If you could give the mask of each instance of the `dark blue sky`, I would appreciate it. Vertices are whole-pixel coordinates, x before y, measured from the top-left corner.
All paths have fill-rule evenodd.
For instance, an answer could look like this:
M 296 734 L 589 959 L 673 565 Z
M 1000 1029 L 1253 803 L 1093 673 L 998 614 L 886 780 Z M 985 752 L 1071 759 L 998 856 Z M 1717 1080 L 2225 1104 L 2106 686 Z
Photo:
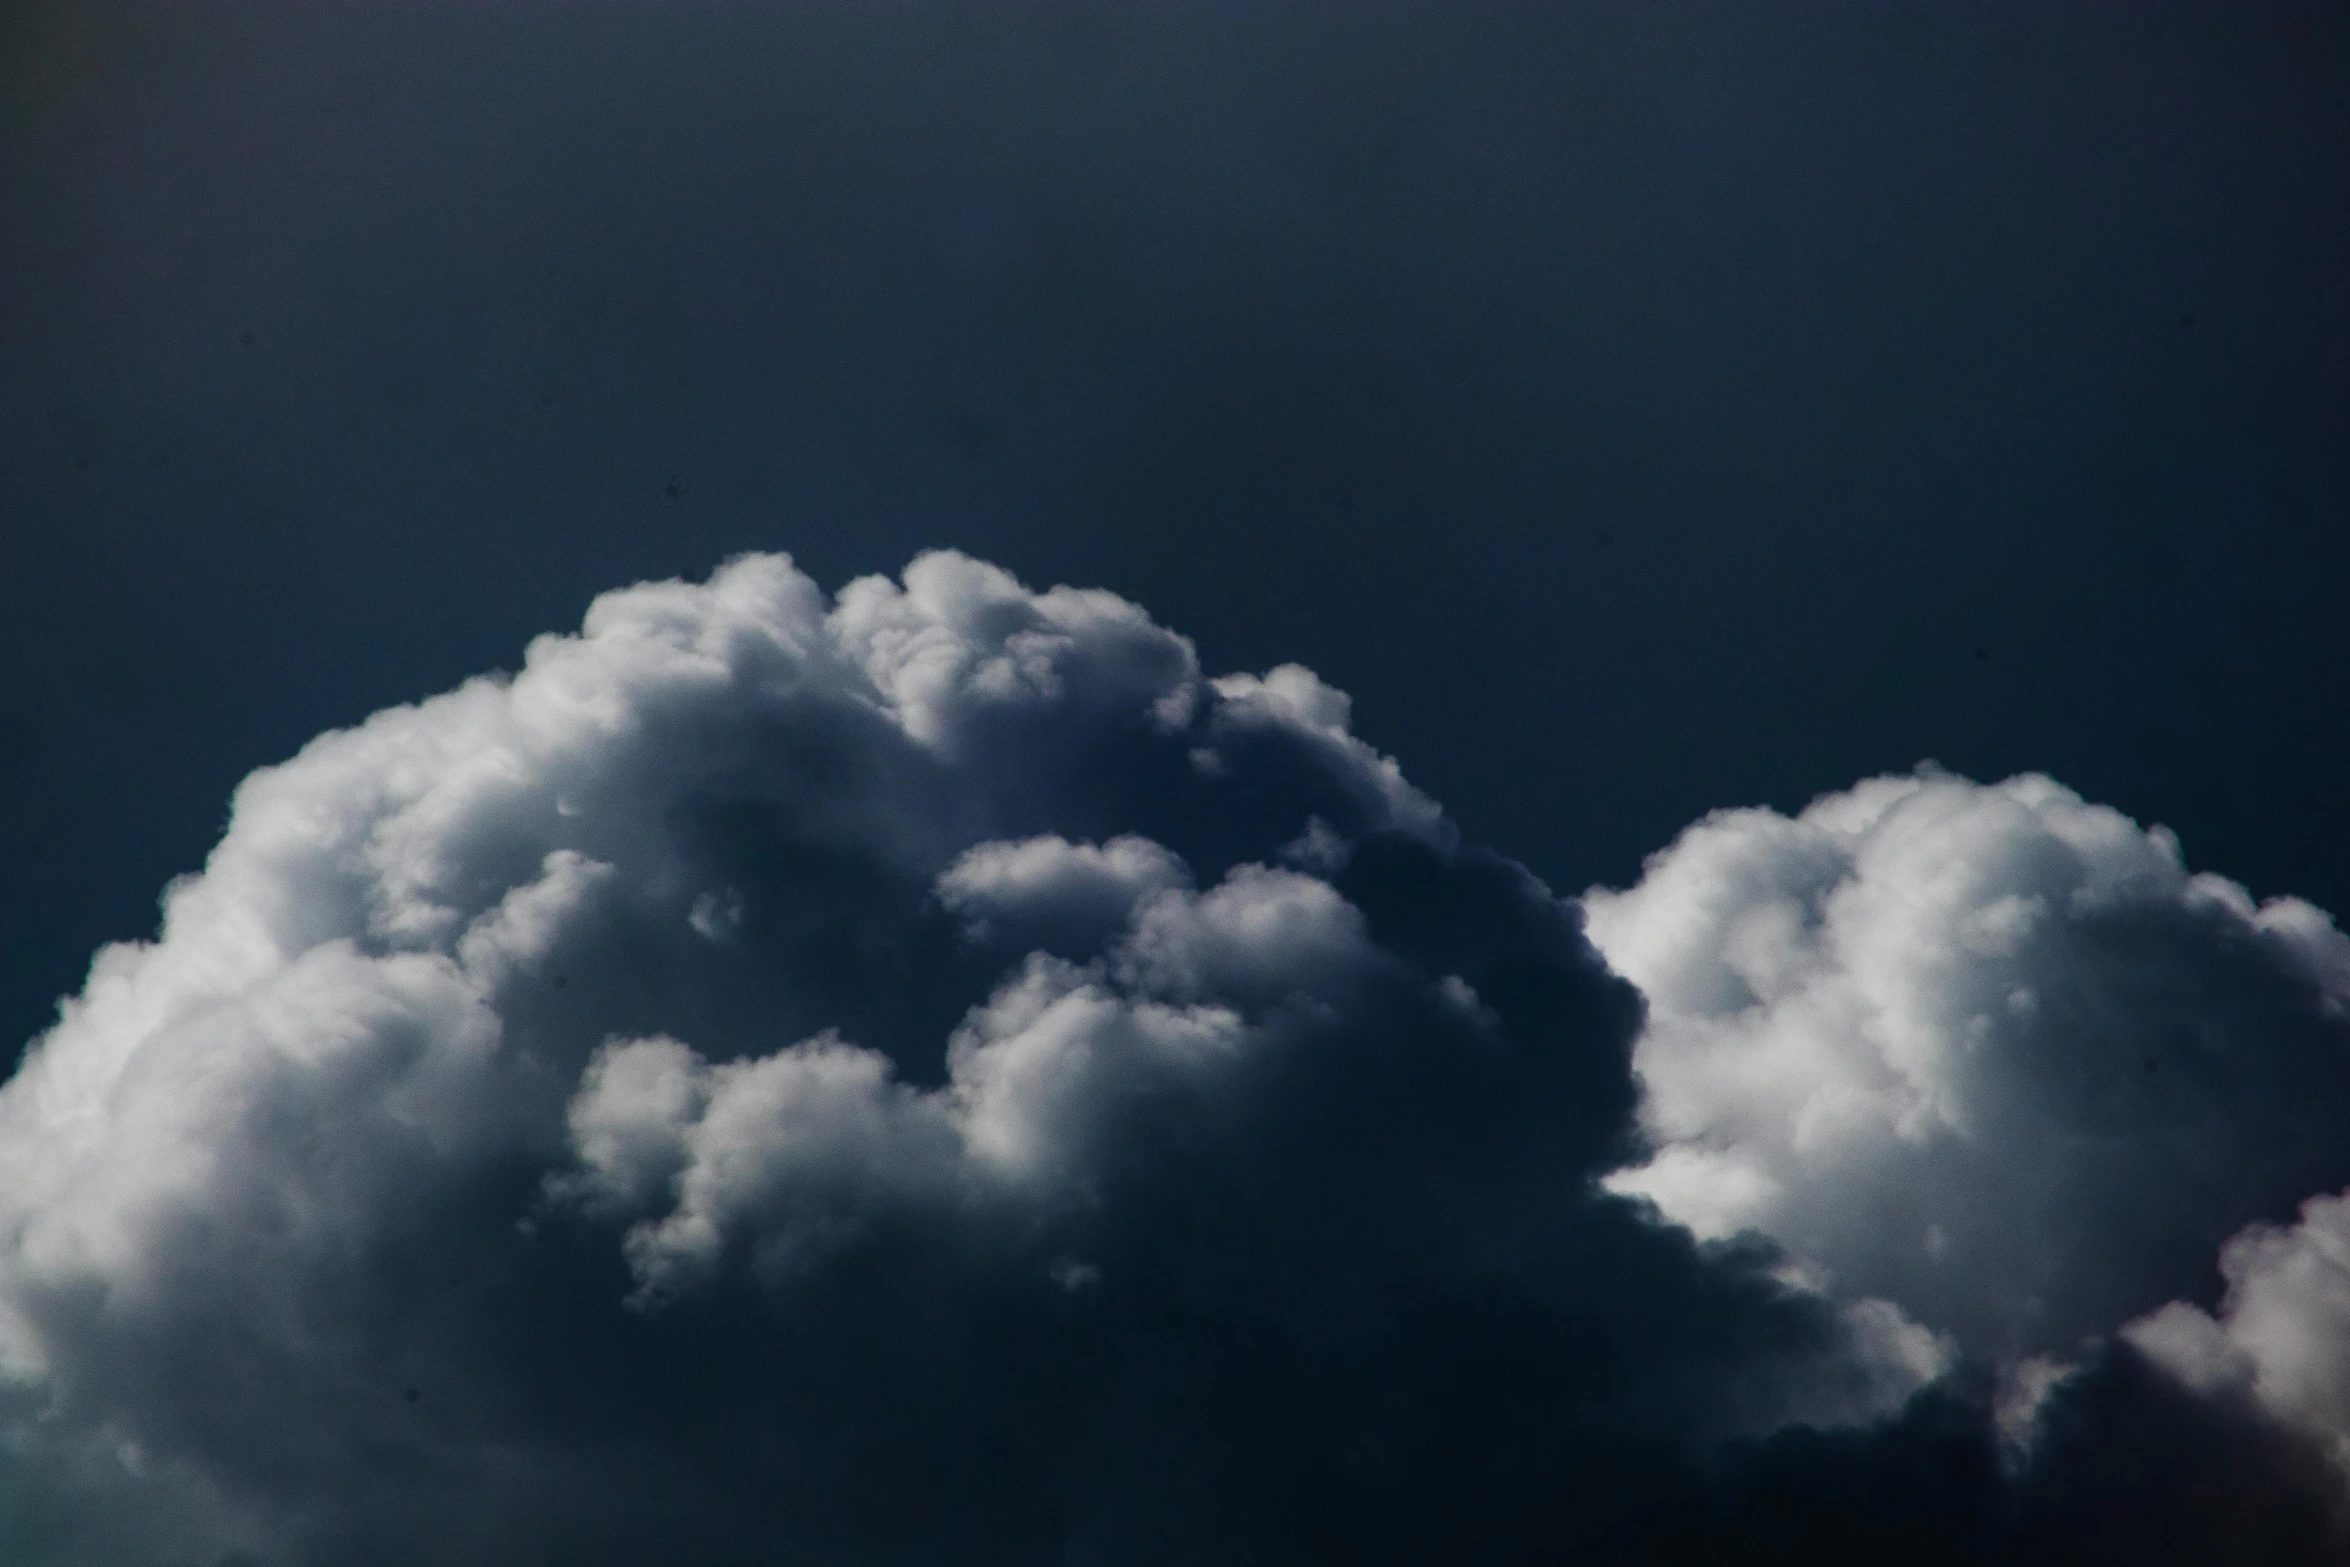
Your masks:
M 0 8 L 0 1028 L 11 1050 L 81 986 L 94 947 L 147 934 L 175 883 L 169 939 L 113 954 L 43 1049 L 0 1083 L 0 1558 L 42 1564 L 2342 1561 L 2350 1448 L 2350 11 L 2337 0 L 34 0 Z M 239 780 L 393 704 L 517 668 L 329 738 L 249 791 L 221 837 Z
M 1887 5 L 705 5 L 14 5 L 0 46 L 0 784 L 10 810 L 0 933 L 0 1026 L 23 1039 L 104 940 L 145 933 L 163 881 L 201 863 L 237 779 L 321 731 L 501 665 L 608 586 L 783 548 L 827 584 L 951 543 L 1045 582 L 1109 585 L 1198 639 L 1211 669 L 1302 660 L 1357 697 L 1356 724 L 1473 831 L 1568 887 L 1617 882 L 1709 807 L 1806 797 L 1926 757 L 1983 778 L 2032 767 L 2181 833 L 2193 864 L 2350 907 L 2350 834 L 2341 830 L 2350 526 L 2350 15 L 2337 3 Z

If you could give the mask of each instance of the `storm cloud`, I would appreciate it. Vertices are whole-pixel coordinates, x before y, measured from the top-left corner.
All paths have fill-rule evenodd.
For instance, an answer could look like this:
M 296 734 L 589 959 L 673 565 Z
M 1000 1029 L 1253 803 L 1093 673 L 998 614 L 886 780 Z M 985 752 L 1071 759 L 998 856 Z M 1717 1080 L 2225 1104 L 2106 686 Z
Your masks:
M 2224 1304 L 2215 1263 L 2230 1236 L 2341 1180 L 2343 940 L 2317 911 L 2185 874 L 2174 845 L 2043 781 L 1881 780 L 1790 822 L 1754 812 L 1701 824 L 1630 893 L 1569 900 L 1460 834 L 1394 763 L 1352 733 L 1347 699 L 1300 666 L 1210 679 L 1184 638 L 1108 592 L 1028 588 L 991 565 L 942 552 L 829 595 L 778 555 L 610 594 L 506 674 L 373 717 L 247 779 L 206 868 L 169 888 L 156 940 L 109 948 L 0 1094 L 0 1318 L 13 1550 L 52 1562 L 1089 1562 L 1721 1559 L 1725 1550 L 2025 1559 L 2139 1531 L 2148 1558 L 2246 1539 L 2278 1561 L 2333 1548 L 2320 1444 L 2231 1376 L 2182 1371 L 2188 1328 L 2262 1367 L 2263 1282 L 2298 1241 L 2237 1240 Z M 2028 1357 L 2069 1356 L 2034 1388 L 2030 1443 L 2001 1423 Z M 2119 1328 L 2173 1302 L 2170 1337 Z

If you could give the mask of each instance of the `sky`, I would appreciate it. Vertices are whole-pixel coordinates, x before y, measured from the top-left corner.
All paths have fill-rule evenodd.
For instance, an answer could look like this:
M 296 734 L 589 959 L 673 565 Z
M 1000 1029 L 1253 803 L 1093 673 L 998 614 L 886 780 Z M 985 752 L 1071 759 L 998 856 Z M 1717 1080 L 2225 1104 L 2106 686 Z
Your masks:
M 13 1049 L 78 1009 L 0 1098 L 6 1537 L 34 1561 L 552 1560 L 682 1538 L 715 1563 L 781 1531 L 805 1560 L 1313 1560 L 1439 1552 L 1757 1559 L 1941 1538 L 1958 1559 L 2028 1559 L 2124 1538 L 2149 1561 L 2277 1519 L 2245 1560 L 2323 1559 L 2350 1431 L 2343 1245 L 2343 1077 L 2350 682 L 2350 13 L 2318 3 L 1471 4 L 34 4 L 0 17 L 1 1020 Z M 777 1314 L 822 1351 L 774 1360 Z

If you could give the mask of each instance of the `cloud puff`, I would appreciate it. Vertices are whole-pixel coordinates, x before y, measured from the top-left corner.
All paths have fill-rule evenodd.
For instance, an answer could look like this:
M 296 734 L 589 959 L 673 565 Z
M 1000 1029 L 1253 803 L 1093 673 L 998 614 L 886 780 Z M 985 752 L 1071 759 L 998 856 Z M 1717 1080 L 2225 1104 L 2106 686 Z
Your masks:
M 1610 1180 L 1706 1236 L 1758 1231 L 1817 1269 L 1839 1293 L 1878 1297 L 2044 1391 L 2050 1365 L 2170 1299 L 2211 1302 L 2219 1245 L 2249 1222 L 2286 1217 L 2303 1197 L 2350 1180 L 2350 944 L 2319 911 L 2288 898 L 2259 907 L 2234 883 L 2184 870 L 2176 841 L 2035 776 L 1986 787 L 1930 770 L 1823 797 L 1794 819 L 1765 810 L 1717 812 L 1653 859 L 1636 888 L 1586 896 L 1593 941 L 1647 995 L 1651 1014 L 1636 1055 L 1649 1156 Z M 2242 1299 L 2271 1244 L 2247 1239 L 2230 1254 Z
M 1346 700 L 1301 668 L 1206 680 L 1186 641 L 1108 593 L 1027 589 L 991 566 L 941 553 L 828 598 L 780 557 L 600 598 L 579 635 L 535 641 L 520 671 L 377 716 L 247 780 L 207 867 L 168 890 L 157 940 L 111 948 L 0 1094 L 0 1361 L 14 1390 L 6 1473 L 49 1499 L 11 1525 L 34 1560 L 172 1562 L 232 1548 L 268 1562 L 1287 1560 L 1507 1556 L 1572 1537 L 1598 1556 L 1644 1554 L 1705 1488 L 1705 1453 L 1800 1422 L 1882 1420 L 1947 1363 L 1943 1344 L 1879 1303 L 1834 1304 L 1794 1283 L 1768 1247 L 1703 1244 L 1598 1184 L 1634 1147 L 1631 1056 L 1641 1002 L 1584 941 L 1579 913 L 1507 860 L 1458 844 L 1438 809 L 1348 729 Z
M 985 937 L 1006 923 L 1040 945 L 1095 949 L 1125 922 L 1145 895 L 1184 884 L 1189 874 L 1179 858 L 1149 839 L 1123 835 L 1099 846 L 1048 835 L 1020 841 L 984 843 L 965 853 L 940 877 L 936 891 L 943 903 L 966 916 L 974 935 Z
M 2199 1392 L 2247 1399 L 2318 1443 L 2342 1474 L 2350 1478 L 2350 1192 L 2309 1199 L 2294 1225 L 2253 1225 L 2229 1241 L 2219 1258 L 2228 1291 L 2216 1312 L 2178 1301 L 2167 1304 L 2124 1330 L 2133 1344 Z

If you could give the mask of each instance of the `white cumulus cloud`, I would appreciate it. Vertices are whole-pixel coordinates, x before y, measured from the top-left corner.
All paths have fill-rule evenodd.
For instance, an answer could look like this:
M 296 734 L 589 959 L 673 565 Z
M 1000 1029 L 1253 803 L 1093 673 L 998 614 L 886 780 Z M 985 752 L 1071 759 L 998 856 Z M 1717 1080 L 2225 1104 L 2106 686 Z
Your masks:
M 2321 912 L 2288 898 L 2260 906 L 2227 880 L 2186 871 L 2176 841 L 2037 776 L 1986 786 L 1931 771 L 1866 782 L 1788 817 L 1766 810 L 1722 811 L 1691 827 L 1630 890 L 1586 895 L 1592 940 L 1648 997 L 1649 1019 L 1636 1052 L 1648 1153 L 1609 1181 L 1707 1236 L 1767 1235 L 1849 1298 L 1876 1298 L 2045 1389 L 2047 1356 L 2065 1357 L 2172 1298 L 2209 1299 L 2221 1242 L 2350 1177 L 2350 945 Z M 2244 1241 L 2230 1270 L 2250 1277 L 2263 1241 Z

